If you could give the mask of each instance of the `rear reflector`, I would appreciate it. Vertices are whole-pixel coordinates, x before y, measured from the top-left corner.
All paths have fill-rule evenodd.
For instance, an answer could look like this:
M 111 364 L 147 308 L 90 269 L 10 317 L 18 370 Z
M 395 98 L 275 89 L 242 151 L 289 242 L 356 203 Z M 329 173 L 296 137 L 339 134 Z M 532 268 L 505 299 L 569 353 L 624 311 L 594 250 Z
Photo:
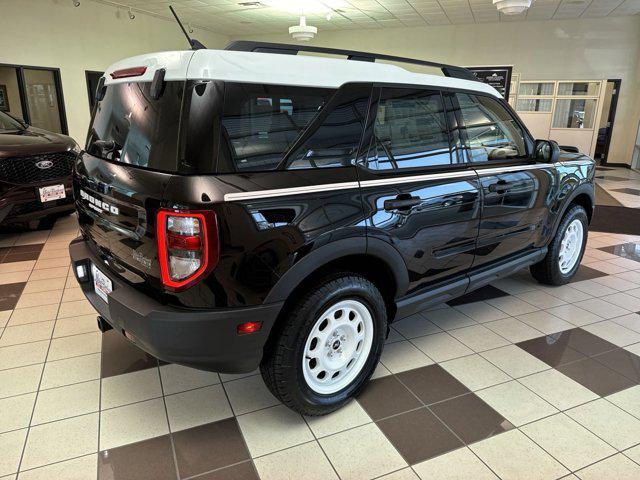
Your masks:
M 172 291 L 178 291 L 186 289 L 208 274 L 218 264 L 219 252 L 217 219 L 214 211 L 178 211 L 162 209 L 158 211 L 157 216 L 156 232 L 158 248 L 158 256 L 162 282 L 165 288 Z
M 240 335 L 249 334 L 254 333 L 260 330 L 262 326 L 261 320 L 256 322 L 247 322 L 237 325 L 237 333 Z
M 114 71 L 110 74 L 113 79 L 117 79 L 131 77 L 142 76 L 146 72 L 147 68 L 145 65 L 140 67 L 133 67 Z

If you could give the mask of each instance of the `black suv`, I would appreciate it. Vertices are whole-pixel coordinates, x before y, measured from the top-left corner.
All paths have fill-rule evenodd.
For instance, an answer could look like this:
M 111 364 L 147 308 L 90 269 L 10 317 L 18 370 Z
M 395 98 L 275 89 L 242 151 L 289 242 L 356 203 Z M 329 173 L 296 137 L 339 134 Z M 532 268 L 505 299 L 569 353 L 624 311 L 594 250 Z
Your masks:
M 87 298 L 98 311 L 102 331 L 114 327 L 140 348 L 163 360 L 221 372 L 248 372 L 259 366 L 267 386 L 283 403 L 300 412 L 317 416 L 337 409 L 364 386 L 377 365 L 391 322 L 466 293 L 527 266 L 539 282 L 555 285 L 567 283 L 579 267 L 594 206 L 594 161 L 581 154 L 562 152 L 554 142 L 534 139 L 509 106 L 494 89 L 475 80 L 465 69 L 409 59 L 305 47 L 309 50 L 349 56 L 348 60 L 296 54 L 302 47 L 241 42 L 224 51 L 202 50 L 135 57 L 112 66 L 101 81 L 85 150 L 75 164 L 74 191 L 82 235 L 69 246 L 75 272 Z M 379 58 L 441 68 L 445 76 L 416 74 L 390 64 L 374 63 Z

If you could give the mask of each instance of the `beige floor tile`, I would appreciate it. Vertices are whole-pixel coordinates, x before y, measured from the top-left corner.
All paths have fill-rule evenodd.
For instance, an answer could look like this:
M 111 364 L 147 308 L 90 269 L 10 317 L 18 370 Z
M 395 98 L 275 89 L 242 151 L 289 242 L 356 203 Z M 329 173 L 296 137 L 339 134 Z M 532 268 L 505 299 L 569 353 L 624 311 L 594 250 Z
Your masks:
M 6 310 L 0 312 L 0 328 L 4 328 L 8 322 L 9 319 L 13 311 L 14 310 Z
M 238 422 L 250 453 L 252 457 L 257 457 L 313 440 L 313 434 L 301 416 L 283 405 L 279 405 L 237 417 Z
M 24 394 L 37 391 L 43 368 L 43 364 L 37 364 L 28 366 L 5 370 L 0 370 L 0 398 Z
M 607 275 L 607 276 L 594 279 L 594 281 L 600 284 L 614 289 L 620 291 L 627 291 L 632 290 L 638 287 L 638 283 L 629 280 L 618 276 Z M 625 275 L 625 273 L 617 274 L 618 275 Z M 635 272 L 629 272 L 632 274 Z
M 222 386 L 218 385 L 210 386 L 171 395 L 165 397 L 167 411 L 170 429 L 174 432 L 217 421 L 234 416 Z
M 640 465 L 640 445 L 639 445 L 625 451 L 624 454 L 629 458 L 636 462 L 636 463 Z
M 575 305 L 590 312 L 591 312 L 605 319 L 609 319 L 624 315 L 631 313 L 626 309 L 605 301 L 600 298 L 595 298 L 576 303 Z
M 624 410 L 638 418 L 640 418 L 640 384 L 613 394 L 606 397 L 608 400 Z
M 538 308 L 514 296 L 506 296 L 488 300 L 486 302 L 511 316 L 522 315 L 537 311 Z
M 55 321 L 47 321 L 23 325 L 11 326 L 6 327 L 3 334 L 0 338 L 0 347 L 15 345 L 25 343 L 35 342 L 50 339 Z
M 602 321 L 602 317 L 581 308 L 575 305 L 568 304 L 546 310 L 551 314 L 576 326 L 581 326 Z
M 551 369 L 518 379 L 523 384 L 558 409 L 563 410 L 579 405 L 598 398 L 595 393 L 554 369 Z
M 441 366 L 468 388 L 473 391 L 485 388 L 511 380 L 509 376 L 492 364 L 478 354 L 468 356 L 459 358 L 442 363 Z
M 618 450 L 622 450 L 640 443 L 640 420 L 631 415 L 620 408 L 604 399 L 600 399 L 566 411 L 566 414 Z
M 602 297 L 602 300 L 606 301 L 615 305 L 622 308 L 635 312 L 640 311 L 640 299 L 632 295 L 627 294 L 623 292 L 620 292 L 615 294 Z
M 574 471 L 617 452 L 612 447 L 567 416 L 561 413 L 521 427 L 522 431 L 546 451 L 568 468 Z
M 52 339 L 51 346 L 47 360 L 49 361 L 100 352 L 101 351 L 102 341 L 101 333 L 97 332 Z
M 32 270 L 36 262 L 32 260 L 27 261 L 23 261 L 4 263 L 0 264 L 0 274 L 17 272 L 28 271 Z
M 98 413 L 90 414 L 35 426 L 30 429 L 25 448 L 21 469 L 28 469 L 96 452 L 98 445 Z
M 33 425 L 54 421 L 95 412 L 99 411 L 100 383 L 97 379 L 96 380 L 45 390 L 39 392 L 31 423 Z
M 316 438 L 319 438 L 334 434 L 348 429 L 363 425 L 372 421 L 369 416 L 356 400 L 351 400 L 350 402 L 335 412 L 322 416 L 305 417 L 306 421 Z
M 470 445 L 471 450 L 475 453 L 495 472 L 502 478 L 506 479 L 521 480 L 549 479 L 558 478 L 569 473 L 567 469 L 546 452 L 518 430 L 511 431 L 497 435 L 485 440 Z
M 393 327 L 390 327 L 388 335 L 385 341 L 385 344 L 393 343 L 405 340 L 405 337 L 403 336 L 398 332 Z
M 233 381 L 238 379 L 256 375 L 260 375 L 260 371 L 261 370 L 257 369 L 256 370 L 249 372 L 237 374 L 230 374 L 220 373 L 219 375 L 222 382 L 226 382 Z
M 39 256 L 39 260 L 47 259 L 62 258 L 69 258 L 69 252 L 68 248 L 58 248 L 56 249 L 50 248 L 48 249 L 43 249 Z
M 474 352 L 463 344 L 447 333 L 444 332 L 417 338 L 412 340 L 412 343 L 430 358 L 437 362 L 441 362 L 468 355 Z
M 50 234 L 50 230 L 42 230 L 38 231 L 31 231 L 20 233 L 14 245 L 29 245 L 36 244 L 45 243 L 48 238 Z
M 277 405 L 279 402 L 271 393 L 266 386 L 261 376 L 252 376 L 241 379 L 225 383 L 225 388 L 235 415 L 239 415 L 267 407 Z
M 599 480 L 609 478 L 619 480 L 637 480 L 640 476 L 640 466 L 621 454 L 617 454 L 579 471 L 575 474 L 582 480 Z
M 363 426 L 320 439 L 321 446 L 342 480 L 355 480 L 373 478 L 397 470 L 406 466 L 406 462 L 404 460 L 375 424 L 368 424 Z
M 518 378 L 549 369 L 551 367 L 517 346 L 513 345 L 507 346 L 481 353 L 481 355 L 513 378 Z
M 100 379 L 100 369 L 101 355 L 98 353 L 94 354 L 86 355 L 60 360 L 46 362 L 42 380 L 41 389 L 53 388 L 96 379 Z
M 515 343 L 542 336 L 543 333 L 513 317 L 503 319 L 486 323 L 483 325 L 511 342 Z
M 0 370 L 36 364 L 45 362 L 50 341 L 46 341 L 36 342 L 0 348 Z
M 97 453 L 88 455 L 34 469 L 20 472 L 20 480 L 44 480 L 61 479 L 68 480 L 97 480 Z
M 441 332 L 442 330 L 423 316 L 419 314 L 415 314 L 392 323 L 393 327 L 403 336 L 408 339 L 422 336 L 434 333 Z
M 60 308 L 58 314 L 58 318 L 63 318 L 76 316 L 80 315 L 91 314 L 96 314 L 96 311 L 90 303 L 86 300 L 78 300 L 60 304 Z
M 50 268 L 63 267 L 67 267 L 70 263 L 70 259 L 67 257 L 59 257 L 55 258 L 39 259 L 36 263 L 34 267 L 35 270 L 46 269 Z
M 543 310 L 517 316 L 516 318 L 533 328 L 542 332 L 545 334 L 550 334 L 559 332 L 565 330 L 574 328 L 574 325 L 553 315 L 547 311 Z
M 583 329 L 608 341 L 620 347 L 631 345 L 640 341 L 640 333 L 629 329 L 612 321 L 604 321 L 582 327 Z
M 7 273 L 0 273 L 0 285 L 15 283 L 27 282 L 31 274 L 31 270 L 26 270 L 24 271 L 15 272 Z
M 463 480 L 467 479 L 480 480 L 498 480 L 497 476 L 467 447 L 463 447 L 412 466 L 422 480 Z
M 608 287 L 592 280 L 587 280 L 571 283 L 571 287 L 588 294 L 594 297 L 598 297 L 611 294 L 616 293 L 615 289 Z
M 612 321 L 617 324 L 634 331 L 640 333 L 640 314 L 636 313 L 614 318 Z
M 433 360 L 411 343 L 408 340 L 391 344 L 385 346 L 380 361 L 387 369 L 393 373 L 398 373 L 416 368 L 433 364 Z
M 173 364 L 168 364 L 160 367 L 160 373 L 162 381 L 162 387 L 165 395 L 168 395 L 206 386 L 214 385 L 220 383 L 220 378 L 218 374 L 213 372 L 204 371 L 184 366 Z
M 640 343 L 638 343 L 628 346 L 625 347 L 625 350 L 627 350 L 639 356 L 640 356 Z
M 545 292 L 541 290 L 534 290 L 527 292 L 516 295 L 519 299 L 524 301 L 532 305 L 541 309 L 545 309 L 554 307 L 565 304 L 566 302 L 558 297 Z
M 449 333 L 455 338 L 476 352 L 480 352 L 508 345 L 511 343 L 483 325 L 476 325 L 474 326 L 466 327 L 450 331 Z
M 537 285 L 530 276 L 527 280 L 526 277 L 516 277 L 512 276 L 507 278 L 502 279 L 492 282 L 491 286 L 492 285 L 512 295 L 518 294 L 537 289 Z
M 0 433 L 23 428 L 28 427 L 36 397 L 36 393 L 29 393 L 27 394 L 0 399 Z
M 159 374 L 157 367 L 104 378 L 102 379 L 101 400 L 101 407 L 103 410 L 155 398 L 162 397 L 162 392 Z
M 65 289 L 62 298 L 61 302 L 69 302 L 81 300 L 85 299 L 85 295 L 80 287 L 74 287 Z
M 584 300 L 591 298 L 590 295 L 574 288 L 570 285 L 556 286 L 539 285 L 539 289 L 548 294 L 567 302 L 571 303 Z
M 46 321 L 55 320 L 58 309 L 57 301 L 55 304 L 27 307 L 29 308 L 19 308 L 13 311 L 8 323 L 9 326 L 13 326 Z
M 45 305 L 58 304 L 62 297 L 63 290 L 54 290 L 50 291 L 33 293 L 23 293 L 16 305 L 16 309 L 20 309 L 30 307 L 35 307 Z
M 513 381 L 491 387 L 487 389 L 476 392 L 476 394 L 495 410 L 508 420 L 515 426 L 520 426 L 556 413 L 559 411 L 541 398 L 518 382 Z
M 44 269 L 38 270 L 34 270 L 29 277 L 29 281 L 49 279 L 58 278 L 66 278 L 68 271 L 68 267 L 57 267 L 55 268 Z
M 17 472 L 21 457 L 27 433 L 27 429 L 23 429 L 0 434 L 0 452 L 3 452 L 0 456 L 0 476 L 8 475 Z
M 378 364 L 371 377 L 372 380 L 378 378 L 391 375 L 391 373 L 383 364 L 379 363 Z
M 459 305 L 452 307 L 455 309 L 476 321 L 476 322 L 483 323 L 503 319 L 509 317 L 506 313 L 491 305 L 483 301 Z
M 64 278 L 56 278 L 54 279 L 36 280 L 32 280 L 27 282 L 23 291 L 23 295 L 29 293 L 37 293 L 55 290 L 59 290 L 64 289 L 66 281 Z
M 431 310 L 420 313 L 423 316 L 443 330 L 448 330 L 470 326 L 477 325 L 477 322 L 455 309 L 448 307 L 435 310 Z
M 378 476 L 378 480 L 420 480 L 417 474 L 413 471 L 411 467 L 408 467 L 379 477 Z
M 262 480 L 300 479 L 311 480 L 322 480 L 339 479 L 317 442 L 311 442 L 258 458 L 254 462 L 257 470 Z
M 169 433 L 167 418 L 164 403 L 162 399 L 151 400 L 103 411 L 100 414 L 100 450 L 109 449 L 155 437 Z
M 76 317 L 70 317 L 59 319 L 56 323 L 53 334 L 53 338 L 57 338 L 67 336 L 100 331 L 97 329 L 96 314 L 90 314 Z

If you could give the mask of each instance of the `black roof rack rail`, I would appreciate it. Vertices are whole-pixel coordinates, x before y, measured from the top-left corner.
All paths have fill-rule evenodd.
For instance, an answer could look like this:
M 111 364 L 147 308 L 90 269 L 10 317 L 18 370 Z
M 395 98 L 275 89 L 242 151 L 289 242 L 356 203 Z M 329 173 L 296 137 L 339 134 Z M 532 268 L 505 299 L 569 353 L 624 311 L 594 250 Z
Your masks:
M 420 65 L 431 67 L 439 68 L 445 76 L 467 80 L 480 81 L 470 70 L 462 67 L 435 62 L 409 58 L 389 55 L 322 47 L 306 45 L 282 44 L 276 43 L 240 40 L 229 43 L 224 50 L 281 54 L 296 55 L 300 52 L 320 53 L 345 56 L 350 60 L 373 62 L 377 60 L 382 60 Z

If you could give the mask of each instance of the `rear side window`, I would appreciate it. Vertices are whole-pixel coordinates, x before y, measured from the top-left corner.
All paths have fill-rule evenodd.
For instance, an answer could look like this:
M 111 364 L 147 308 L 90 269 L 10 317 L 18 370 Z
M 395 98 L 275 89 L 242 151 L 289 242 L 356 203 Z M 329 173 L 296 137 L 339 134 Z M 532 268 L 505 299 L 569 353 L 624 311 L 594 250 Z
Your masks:
M 519 158 L 526 156 L 526 149 L 523 131 L 508 111 L 496 100 L 485 96 L 459 93 L 456 94 L 466 135 L 466 146 L 469 157 L 472 162 L 502 161 Z
M 284 155 L 303 131 L 310 123 L 335 91 L 331 89 L 231 83 L 227 83 L 221 124 L 220 155 L 228 157 L 227 162 L 233 170 L 240 172 L 273 170 L 280 164 Z
M 86 148 L 87 152 L 100 158 L 138 166 L 167 171 L 177 171 L 178 134 L 184 82 L 171 81 L 166 83 L 163 95 L 157 100 L 150 98 L 150 82 L 135 82 L 114 84 L 107 87 L 103 100 L 99 101 L 89 130 Z
M 368 168 L 376 170 L 389 170 L 426 167 L 442 165 L 450 165 L 452 161 L 447 123 L 441 95 L 438 91 L 398 88 L 383 88 L 377 110 L 374 131 L 374 138 L 367 163 Z

